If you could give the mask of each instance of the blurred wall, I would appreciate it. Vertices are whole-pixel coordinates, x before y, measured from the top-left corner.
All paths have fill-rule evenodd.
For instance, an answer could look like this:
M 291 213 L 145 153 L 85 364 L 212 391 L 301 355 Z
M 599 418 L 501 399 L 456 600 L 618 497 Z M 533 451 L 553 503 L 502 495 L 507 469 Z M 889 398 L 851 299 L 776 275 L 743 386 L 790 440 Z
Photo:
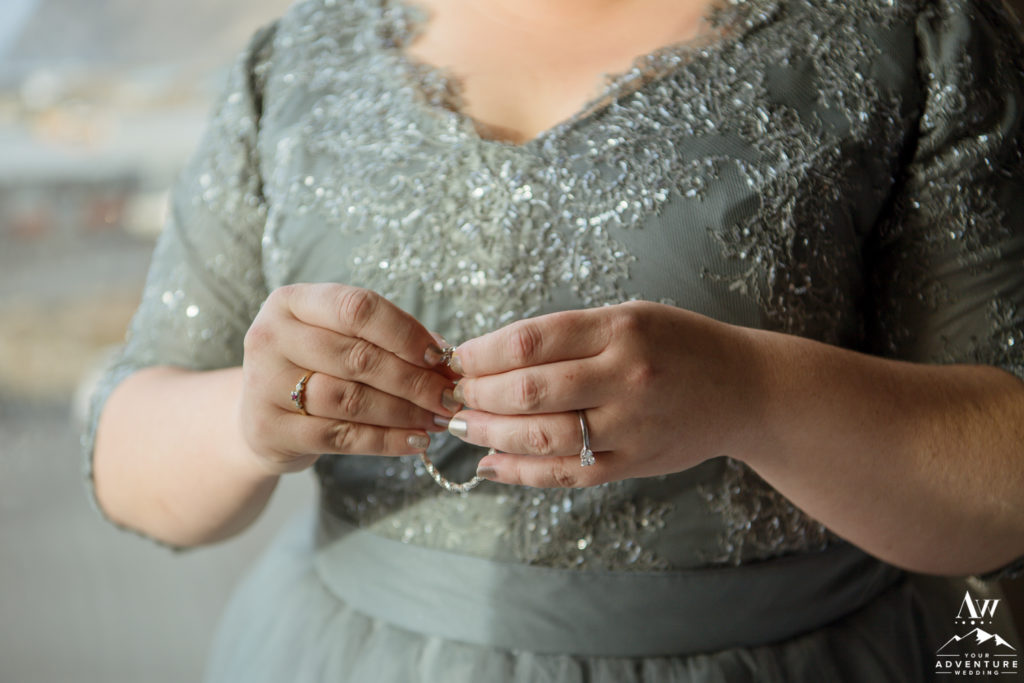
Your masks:
M 226 65 L 252 31 L 284 9 L 289 0 L 228 0 L 158 3 L 118 0 L 0 0 L 0 682 L 49 683 L 181 682 L 198 680 L 213 628 L 232 587 L 285 518 L 311 502 L 315 494 L 308 475 L 286 478 L 262 521 L 241 538 L 219 546 L 178 555 L 105 524 L 89 505 L 82 476 L 73 398 L 83 375 L 120 339 L 140 293 L 155 234 L 162 221 L 165 189 L 195 144 Z

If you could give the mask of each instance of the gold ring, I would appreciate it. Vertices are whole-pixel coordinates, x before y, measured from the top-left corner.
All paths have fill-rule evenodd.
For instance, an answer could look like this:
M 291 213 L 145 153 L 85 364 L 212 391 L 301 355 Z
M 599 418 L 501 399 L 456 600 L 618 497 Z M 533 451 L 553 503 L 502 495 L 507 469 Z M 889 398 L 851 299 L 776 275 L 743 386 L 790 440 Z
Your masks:
M 314 373 L 314 371 L 307 371 L 298 382 L 290 395 L 291 400 L 302 415 L 309 415 L 305 407 L 305 390 L 307 382 Z

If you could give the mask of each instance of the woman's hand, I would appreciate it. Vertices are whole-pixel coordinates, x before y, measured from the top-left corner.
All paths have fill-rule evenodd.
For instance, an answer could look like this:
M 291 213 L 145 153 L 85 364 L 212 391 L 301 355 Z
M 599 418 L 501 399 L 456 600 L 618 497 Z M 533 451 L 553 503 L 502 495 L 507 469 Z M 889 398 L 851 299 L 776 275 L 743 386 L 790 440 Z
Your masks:
M 682 471 L 715 456 L 742 451 L 760 410 L 755 380 L 759 371 L 752 332 L 675 307 L 645 302 L 633 302 L 614 306 L 557 313 L 518 322 L 458 346 L 454 367 L 465 376 L 456 387 L 455 398 L 467 408 L 456 415 L 448 429 L 464 440 L 501 451 L 480 461 L 478 473 L 497 482 L 543 487 L 574 487 Z M 583 443 L 577 410 L 584 410 L 597 463 L 582 468 L 580 454 Z
M 419 322 L 377 294 L 364 289 L 336 284 L 299 284 L 279 288 L 271 294 L 248 331 L 244 342 L 243 381 L 239 418 L 244 438 L 265 467 L 275 474 L 308 468 L 322 453 L 404 455 L 422 452 L 429 443 L 428 431 L 438 431 L 434 415 L 450 416 L 452 383 L 444 370 L 436 367 L 443 356 L 434 338 Z M 300 413 L 289 394 L 306 372 L 313 372 L 305 386 L 303 403 L 308 415 Z

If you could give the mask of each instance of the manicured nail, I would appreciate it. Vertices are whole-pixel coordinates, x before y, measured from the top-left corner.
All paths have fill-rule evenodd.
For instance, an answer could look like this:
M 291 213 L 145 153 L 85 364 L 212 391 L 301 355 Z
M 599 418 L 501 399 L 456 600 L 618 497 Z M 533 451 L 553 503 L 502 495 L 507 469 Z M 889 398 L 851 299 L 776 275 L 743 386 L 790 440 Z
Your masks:
M 445 389 L 442 393 L 442 397 L 441 401 L 444 408 L 454 413 L 459 411 L 462 405 L 455 397 L 452 389 Z
M 453 354 L 450 359 L 449 363 L 449 367 L 456 373 L 460 375 L 465 375 L 459 356 L 457 354 Z
M 466 421 L 460 418 L 454 418 L 450 420 L 448 427 L 448 431 L 453 435 L 459 438 L 463 438 L 467 436 L 468 432 L 468 425 Z
M 407 438 L 407 442 L 410 447 L 415 449 L 422 450 L 428 448 L 430 444 L 430 440 L 428 436 L 416 434 L 418 435 L 412 435 Z
M 446 429 L 448 428 L 451 419 L 438 415 L 433 416 L 433 421 L 436 426 Z
M 461 382 L 456 384 L 452 392 L 453 398 L 459 405 L 465 405 L 466 402 L 464 393 L 464 389 Z
M 498 476 L 497 470 L 495 468 L 487 466 L 478 467 L 476 474 L 481 477 L 488 480 L 496 480 Z
M 430 344 L 424 354 L 424 360 L 429 366 L 434 366 L 440 363 L 443 357 L 443 352 L 437 345 Z

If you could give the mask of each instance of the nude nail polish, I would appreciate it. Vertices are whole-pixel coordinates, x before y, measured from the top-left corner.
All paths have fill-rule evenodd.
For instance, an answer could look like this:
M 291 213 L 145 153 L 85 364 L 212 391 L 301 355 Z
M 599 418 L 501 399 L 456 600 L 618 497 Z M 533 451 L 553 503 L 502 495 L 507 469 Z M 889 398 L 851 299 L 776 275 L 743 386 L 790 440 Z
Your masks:
M 457 383 L 454 388 L 452 392 L 453 399 L 460 405 L 465 405 L 466 401 L 465 400 L 464 390 L 461 383 Z
M 449 363 L 449 367 L 456 373 L 460 375 L 465 375 L 459 356 L 457 354 L 453 354 L 450 359 Z
M 496 480 L 498 476 L 497 470 L 494 467 L 483 466 L 478 468 L 476 474 L 481 477 L 488 480 Z
M 461 403 L 456 400 L 452 389 L 445 389 L 442 393 L 441 401 L 444 408 L 452 412 L 458 412 L 462 405 Z
M 451 419 L 438 415 L 433 416 L 433 421 L 436 426 L 446 429 L 448 428 Z
M 435 345 L 430 344 L 424 354 L 424 360 L 429 366 L 434 366 L 440 363 L 443 357 L 443 353 L 441 349 Z
M 468 425 L 466 421 L 460 418 L 454 418 L 450 420 L 448 427 L 448 431 L 453 435 L 459 438 L 463 438 L 467 436 L 468 432 Z
M 407 438 L 407 442 L 410 447 L 421 450 L 428 448 L 430 444 L 430 437 L 423 435 L 412 435 Z

